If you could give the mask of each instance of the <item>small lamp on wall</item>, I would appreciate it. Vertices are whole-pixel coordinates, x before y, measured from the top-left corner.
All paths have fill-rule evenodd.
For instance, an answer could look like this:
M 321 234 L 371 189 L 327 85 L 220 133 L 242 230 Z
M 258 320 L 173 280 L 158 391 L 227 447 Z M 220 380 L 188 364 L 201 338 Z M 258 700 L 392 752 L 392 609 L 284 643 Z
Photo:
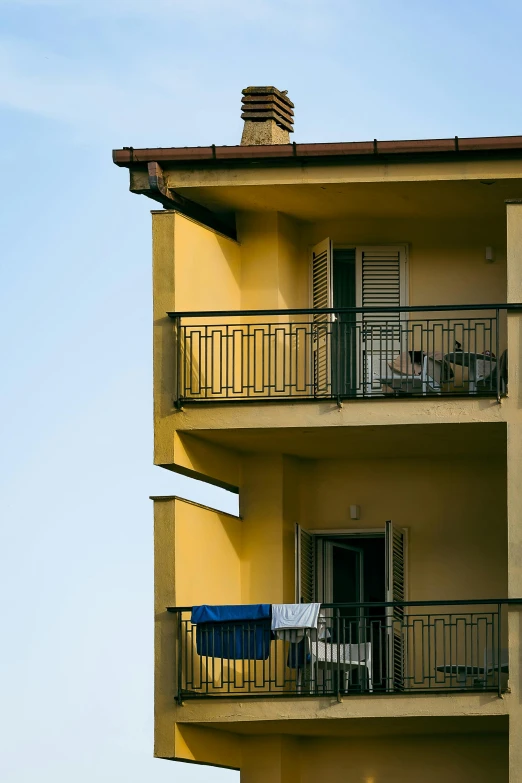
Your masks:
M 494 256 L 493 247 L 491 246 L 487 246 L 485 250 L 485 258 L 486 262 L 491 263 L 495 262 L 494 261 Z
M 358 505 L 350 505 L 350 518 L 353 520 L 359 520 L 360 518 L 360 506 Z

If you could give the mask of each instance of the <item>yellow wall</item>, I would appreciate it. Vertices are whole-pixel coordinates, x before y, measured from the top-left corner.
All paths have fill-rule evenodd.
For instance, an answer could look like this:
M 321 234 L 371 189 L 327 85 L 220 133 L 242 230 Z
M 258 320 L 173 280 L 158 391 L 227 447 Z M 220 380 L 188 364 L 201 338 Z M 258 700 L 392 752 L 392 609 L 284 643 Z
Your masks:
M 272 212 L 265 213 L 239 213 L 236 218 L 238 235 L 241 246 L 242 272 L 241 281 L 241 309 L 252 309 L 256 308 L 273 309 L 278 307 L 278 247 L 277 214 Z
M 238 518 L 186 501 L 171 497 L 154 499 L 155 635 L 155 701 L 155 755 L 164 758 L 194 758 L 211 763 L 237 766 L 233 753 L 233 743 L 220 750 L 220 741 L 213 741 L 213 732 L 205 736 L 202 743 L 198 731 L 179 733 L 175 726 L 177 679 L 177 654 L 176 641 L 178 616 L 167 611 L 167 607 L 196 605 L 204 603 L 241 604 L 240 568 L 241 522 Z
M 280 309 L 300 307 L 303 300 L 308 294 L 308 278 L 303 276 L 303 260 L 306 266 L 307 251 L 304 243 L 305 228 L 302 223 L 284 214 L 275 212 L 238 212 L 236 220 L 239 240 L 241 247 L 241 309 Z
M 278 240 L 279 262 L 279 293 L 277 307 L 281 309 L 302 307 L 302 302 L 308 298 L 309 294 L 308 255 L 308 249 L 306 245 L 306 228 L 304 224 L 282 213 L 278 213 Z M 303 276 L 303 264 L 305 268 L 305 273 Z
M 169 310 L 309 307 L 309 247 L 328 235 L 336 245 L 406 242 L 409 246 L 409 298 L 412 305 L 494 301 L 501 302 L 506 299 L 506 252 L 505 219 L 496 215 L 477 218 L 450 219 L 446 217 L 395 219 L 374 217 L 310 223 L 273 212 L 239 213 L 237 217 L 240 245 L 179 215 L 169 212 L 153 214 L 154 244 L 154 307 L 155 329 L 154 345 L 155 411 L 155 463 L 166 465 L 174 463 L 174 432 L 178 420 L 173 403 L 176 391 L 174 324 L 164 315 Z M 494 247 L 495 263 L 487 263 L 484 256 L 487 245 Z M 197 421 L 199 413 L 193 412 L 192 421 Z M 500 348 L 505 344 L 504 328 Z
M 314 529 L 381 526 L 388 517 L 409 530 L 409 599 L 496 598 L 507 594 L 520 595 L 522 552 L 520 532 L 521 396 L 519 365 L 522 358 L 520 316 L 509 317 L 511 396 L 499 406 L 490 401 L 389 401 L 348 405 L 341 411 L 318 404 L 275 411 L 267 405 L 242 409 L 174 412 L 172 404 L 174 384 L 173 327 L 164 312 L 175 309 L 308 306 L 308 246 L 328 235 L 337 244 L 410 243 L 410 304 L 433 304 L 516 299 L 522 268 L 520 205 L 508 209 L 511 244 L 506 254 L 504 218 L 371 218 L 309 222 L 274 212 L 245 213 L 237 217 L 241 246 L 171 212 L 154 214 L 155 423 L 157 464 L 174 464 L 176 448 L 183 466 L 241 486 L 241 520 L 173 499 L 155 503 L 156 535 L 156 755 L 235 765 L 240 757 L 236 735 L 221 743 L 219 733 L 174 729 L 181 710 L 174 705 L 175 619 L 164 610 L 167 605 L 293 600 L 295 521 Z M 300 783 L 314 782 L 328 770 L 328 779 L 361 783 L 427 780 L 506 780 L 506 738 L 480 736 L 412 738 L 404 736 L 391 739 L 267 739 L 242 741 L 243 783 L 269 779 Z M 508 420 L 508 470 L 503 457 L 445 457 L 299 460 L 280 453 L 242 453 L 217 447 L 186 448 L 187 440 L 174 438 L 176 427 L 197 430 L 203 420 L 216 428 L 320 427 L 346 425 L 480 420 L 491 413 L 491 420 Z M 510 674 L 513 693 L 505 697 L 510 710 L 511 781 L 521 782 L 522 715 L 520 708 L 520 673 L 515 666 Z M 519 614 L 509 619 L 512 660 L 520 656 Z M 361 505 L 361 521 L 349 522 L 347 508 L 354 503 Z M 387 704 L 391 716 L 401 701 L 383 698 L 374 704 Z M 495 248 L 495 264 L 485 264 L 485 245 Z M 412 697 L 412 715 L 428 703 L 421 697 Z M 296 744 L 302 761 L 298 775 L 295 763 Z M 233 704 L 224 710 L 228 716 L 239 708 Z M 506 293 L 506 257 L 510 291 Z M 268 763 L 273 752 L 276 768 Z
M 383 195 L 372 215 L 333 220 L 305 221 L 276 211 L 237 212 L 238 244 L 180 215 L 170 212 L 153 212 L 154 302 L 155 464 L 175 466 L 175 429 L 187 427 L 184 418 L 175 410 L 176 376 L 175 326 L 164 313 L 173 310 L 309 307 L 309 252 L 312 245 L 328 235 L 335 244 L 409 243 L 409 297 L 411 305 L 434 304 L 451 304 L 506 300 L 506 218 L 501 212 L 453 217 L 445 215 L 398 217 L 393 219 L 377 211 L 386 209 Z M 193 409 L 190 416 L 191 427 L 198 428 L 198 421 L 207 415 L 205 411 Z M 494 247 L 495 263 L 485 262 L 485 246 Z M 215 427 L 225 418 L 223 409 L 212 412 Z M 204 369 L 194 366 L 191 371 L 205 379 Z M 234 380 L 241 386 L 241 370 L 235 369 Z M 500 348 L 505 346 L 505 330 L 502 326 Z M 279 320 L 301 320 L 295 316 L 281 316 Z M 252 415 L 259 422 L 258 411 L 251 407 Z M 248 411 L 238 411 L 237 415 L 248 418 Z M 271 426 L 270 417 L 265 415 L 266 426 Z M 200 319 L 201 323 L 210 323 L 211 319 Z M 426 419 L 431 415 L 425 405 Z M 185 324 L 197 324 L 197 318 Z M 212 375 L 209 368 L 206 380 Z
M 178 214 L 163 211 L 153 213 L 154 256 L 158 261 L 155 290 L 156 298 L 163 299 L 158 317 L 168 310 L 259 309 L 309 307 L 309 248 L 326 237 L 330 237 L 335 245 L 409 244 L 410 303 L 415 305 L 468 303 L 490 301 L 501 302 L 506 300 L 506 219 L 501 215 L 453 218 L 436 214 L 430 219 L 417 216 L 392 218 L 373 213 L 371 217 L 349 217 L 342 220 L 301 221 L 279 212 L 241 212 L 237 214 L 238 244 Z M 495 259 L 492 264 L 485 261 L 485 246 L 493 246 Z M 173 269 L 168 274 L 168 257 Z
M 451 219 L 434 215 L 431 220 L 415 217 L 409 219 L 399 218 L 380 218 L 377 213 L 371 219 L 365 218 L 351 219 L 340 221 L 321 221 L 308 226 L 307 239 L 310 246 L 329 236 L 334 244 L 362 245 L 407 243 L 409 248 L 409 304 L 414 305 L 427 305 L 506 302 L 506 217 L 490 217 Z M 485 259 L 485 246 L 493 246 L 496 260 L 489 264 Z
M 173 555 L 175 562 L 176 606 L 191 606 L 205 603 L 228 604 L 241 603 L 240 561 L 242 526 L 241 519 L 181 500 L 175 502 L 175 535 Z
M 212 479 L 226 488 L 239 487 L 242 480 L 242 461 L 241 454 L 233 449 L 223 447 L 216 444 L 211 444 L 197 437 L 186 433 L 174 432 L 173 441 L 173 458 L 177 471 L 194 478 L 208 480 Z
M 244 602 L 259 602 L 274 603 L 294 600 L 294 530 L 299 511 L 298 482 L 298 461 L 279 455 L 245 455 L 243 459 L 243 490 L 240 495 L 240 507 L 243 520 L 242 551 L 242 589 Z
M 168 564 L 171 579 L 175 580 L 175 593 L 167 583 L 170 605 L 190 606 L 202 603 L 273 603 L 294 600 L 294 531 L 296 521 L 308 530 L 383 529 L 387 519 L 408 530 L 409 600 L 458 600 L 506 597 L 507 591 L 506 465 L 504 457 L 477 458 L 465 457 L 309 460 L 273 455 L 243 455 L 242 465 L 241 519 L 180 500 L 174 500 L 170 516 L 158 517 L 157 537 L 171 536 L 158 550 L 160 577 Z M 349 506 L 359 504 L 362 518 L 356 521 L 350 520 Z M 158 513 L 163 513 L 165 501 L 157 502 Z
M 328 236 L 335 245 L 407 244 L 409 249 L 409 299 L 411 305 L 423 305 L 495 302 L 506 302 L 506 217 L 496 215 L 450 219 L 444 216 L 400 218 L 380 217 L 377 211 L 371 218 L 355 217 L 333 221 L 298 221 L 282 213 L 238 213 L 238 235 L 241 242 L 241 307 L 262 309 L 310 307 L 309 276 L 309 248 Z M 486 245 L 494 248 L 494 263 L 488 263 L 485 259 Z
M 206 310 L 239 309 L 241 301 L 241 267 L 240 248 L 237 243 L 203 226 L 176 213 L 174 217 L 174 310 Z M 164 212 L 157 217 L 162 220 Z
M 241 765 L 242 756 L 241 749 L 241 741 L 236 733 L 188 725 L 178 724 L 173 728 L 174 738 L 172 757 L 176 759 L 239 769 Z
M 447 733 L 386 736 L 336 736 L 333 728 L 333 737 L 288 735 L 242 736 L 230 731 L 217 731 L 211 728 L 179 724 L 175 730 L 175 758 L 232 767 L 241 768 L 241 783 L 313 783 L 324 778 L 336 783 L 438 783 L 442 780 L 452 783 L 505 783 L 510 779 L 508 771 L 508 733 L 451 733 L 452 719 L 447 720 Z
M 501 783 L 508 780 L 508 744 L 506 736 L 458 735 L 448 736 L 372 738 L 330 739 L 308 739 L 300 745 L 301 776 L 300 783 L 313 783 L 325 776 L 325 769 L 328 769 L 327 779 L 333 783 L 421 783 Z
M 522 320 L 519 313 L 508 316 L 508 337 L 510 398 L 507 447 L 508 562 L 509 597 L 518 597 L 522 595 L 522 486 L 521 480 L 522 460 L 522 378 L 520 369 L 522 364 Z M 510 682 L 517 705 L 510 717 L 510 782 L 522 783 L 522 671 L 520 666 L 522 642 L 522 625 L 520 611 L 514 610 L 509 612 L 509 637 L 510 659 L 520 664 L 512 666 L 510 672 Z M 507 255 L 508 301 L 519 302 L 522 292 L 522 203 L 507 205 L 508 251 Z
M 152 213 L 153 219 L 153 299 L 154 409 L 155 464 L 169 465 L 173 463 L 173 402 L 176 392 L 176 367 L 175 326 L 166 313 L 178 310 L 240 309 L 240 253 L 238 244 L 176 213 L 169 211 L 156 211 Z
M 503 458 L 477 459 L 469 456 L 457 459 L 443 458 L 340 460 L 303 461 L 301 516 L 302 526 L 311 529 L 384 527 L 385 520 L 391 519 L 396 526 L 408 528 L 409 566 L 409 600 L 472 599 L 506 597 L 507 587 L 506 466 Z M 350 520 L 348 507 L 352 504 L 361 505 L 361 519 L 355 522 Z
M 282 596 L 283 571 L 282 503 L 283 499 L 283 486 L 282 463 L 284 459 L 280 456 L 267 457 L 250 455 L 243 458 L 243 471 L 248 477 L 244 484 L 244 490 L 240 496 L 240 509 L 242 516 L 246 513 L 248 520 L 243 526 L 242 549 L 242 591 L 245 603 L 270 602 L 278 602 L 276 596 Z
M 297 783 L 301 782 L 301 770 L 300 755 L 301 745 L 298 738 L 277 735 L 264 737 L 242 738 L 241 783 Z

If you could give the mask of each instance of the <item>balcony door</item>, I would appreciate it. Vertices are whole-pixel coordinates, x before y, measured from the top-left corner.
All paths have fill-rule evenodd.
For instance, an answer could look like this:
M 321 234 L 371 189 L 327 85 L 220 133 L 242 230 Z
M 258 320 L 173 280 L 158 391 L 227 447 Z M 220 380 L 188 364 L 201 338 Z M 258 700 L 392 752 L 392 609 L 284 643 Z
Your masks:
M 401 690 L 403 686 L 405 661 L 403 632 L 404 624 L 404 609 L 400 607 L 383 607 L 385 603 L 406 601 L 406 546 L 405 531 L 387 521 L 383 529 L 371 531 L 353 531 L 345 530 L 326 534 L 308 531 L 296 525 L 296 602 L 316 602 L 338 605 L 332 609 L 326 609 L 333 643 L 371 642 L 374 665 L 374 682 L 381 688 L 387 690 Z M 342 604 L 367 603 L 374 605 L 366 607 L 342 606 Z
M 338 394 L 342 397 L 354 396 L 357 392 L 358 386 L 358 337 L 357 318 L 355 313 L 344 313 L 340 312 L 337 318 L 336 327 L 333 334 L 332 353 L 335 359 L 332 363 L 332 379 L 334 394 Z M 356 248 L 333 248 L 333 307 L 341 309 L 357 307 L 357 297 Z
M 365 554 L 363 548 L 349 543 L 343 539 L 324 539 L 320 538 L 318 542 L 320 546 L 321 574 L 319 589 L 322 603 L 358 603 L 364 601 L 364 566 Z
M 316 396 L 332 396 L 345 397 L 382 393 L 382 379 L 389 375 L 388 363 L 406 348 L 402 346 L 401 313 L 385 314 L 377 312 L 367 314 L 339 313 L 338 316 L 318 313 L 312 315 L 314 389 Z M 311 305 L 312 309 L 361 307 L 376 308 L 406 306 L 408 302 L 407 249 L 404 245 L 384 246 L 333 247 L 328 237 L 312 249 L 311 266 Z
M 303 603 L 318 601 L 325 603 L 352 603 L 363 602 L 380 603 L 404 600 L 405 588 L 406 549 L 403 530 L 388 522 L 381 529 L 352 531 L 348 529 L 326 533 L 308 530 L 297 524 L 295 540 L 295 566 L 296 602 Z

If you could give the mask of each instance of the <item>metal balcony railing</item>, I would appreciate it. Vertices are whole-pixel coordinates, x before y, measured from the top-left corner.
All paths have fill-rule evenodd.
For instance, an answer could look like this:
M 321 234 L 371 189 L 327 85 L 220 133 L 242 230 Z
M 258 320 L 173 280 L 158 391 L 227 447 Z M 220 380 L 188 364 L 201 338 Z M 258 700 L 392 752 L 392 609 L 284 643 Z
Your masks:
M 507 387 L 507 360 L 501 313 L 521 305 L 448 305 L 432 307 L 369 308 L 169 313 L 175 324 L 176 342 L 176 382 L 175 403 L 267 401 L 366 398 L 485 395 L 499 399 Z
M 323 604 L 317 629 L 304 630 L 301 637 L 277 638 L 271 630 L 269 621 L 192 624 L 190 608 L 168 608 L 176 615 L 177 629 L 176 665 L 177 669 L 177 699 L 234 697 L 309 696 L 343 697 L 353 695 L 466 692 L 494 691 L 500 696 L 507 686 L 508 670 L 506 604 L 522 604 L 522 599 L 507 600 L 340 604 Z

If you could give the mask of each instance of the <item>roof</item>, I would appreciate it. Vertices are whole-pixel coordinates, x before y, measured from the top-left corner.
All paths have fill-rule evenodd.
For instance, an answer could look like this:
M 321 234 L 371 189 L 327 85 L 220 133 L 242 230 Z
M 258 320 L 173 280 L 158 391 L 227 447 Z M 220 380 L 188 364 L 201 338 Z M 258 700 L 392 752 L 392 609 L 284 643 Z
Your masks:
M 180 167 L 187 166 L 209 167 L 218 164 L 245 165 L 255 162 L 271 165 L 278 163 L 302 165 L 306 161 L 312 162 L 316 160 L 323 162 L 327 159 L 336 162 L 343 158 L 349 159 L 398 156 L 405 157 L 440 157 L 467 156 L 494 157 L 515 154 L 522 155 L 522 136 L 502 136 L 496 137 L 461 138 L 390 141 L 377 141 L 299 144 L 293 143 L 278 145 L 185 147 L 136 149 L 132 147 L 113 150 L 113 160 L 116 165 L 126 167 L 154 162 Z

